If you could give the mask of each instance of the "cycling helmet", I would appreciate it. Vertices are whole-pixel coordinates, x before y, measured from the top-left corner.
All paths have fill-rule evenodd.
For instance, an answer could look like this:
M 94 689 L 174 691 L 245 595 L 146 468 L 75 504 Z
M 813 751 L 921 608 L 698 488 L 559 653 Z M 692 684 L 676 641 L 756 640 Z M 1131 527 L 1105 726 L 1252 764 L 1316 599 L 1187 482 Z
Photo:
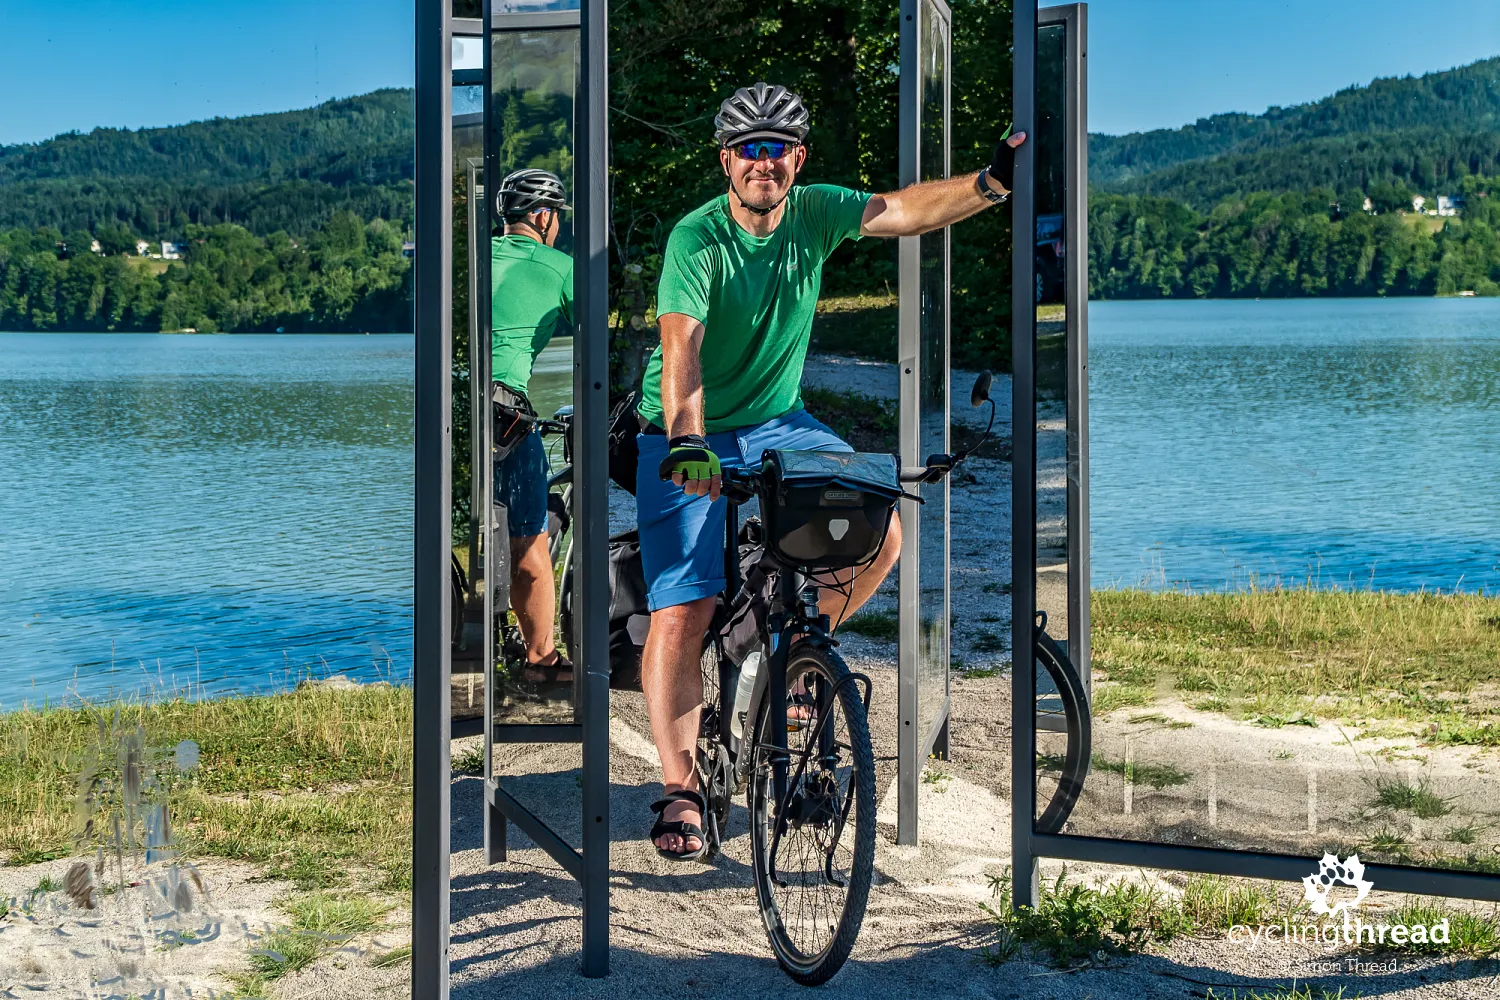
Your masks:
M 507 221 L 513 221 L 535 211 L 543 209 L 567 209 L 565 190 L 561 178 L 547 170 L 531 168 L 514 171 L 503 178 L 496 193 L 496 205 L 498 213 Z
M 738 89 L 732 96 L 723 101 L 716 117 L 714 138 L 722 147 L 756 139 L 780 139 L 802 143 L 808 134 L 810 117 L 800 97 L 783 86 L 758 82 L 752 87 Z

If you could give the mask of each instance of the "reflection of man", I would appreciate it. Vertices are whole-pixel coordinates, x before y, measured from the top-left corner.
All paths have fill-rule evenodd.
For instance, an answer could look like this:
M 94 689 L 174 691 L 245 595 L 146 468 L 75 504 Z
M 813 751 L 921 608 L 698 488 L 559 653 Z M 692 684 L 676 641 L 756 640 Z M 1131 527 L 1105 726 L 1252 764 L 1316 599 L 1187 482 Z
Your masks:
M 1001 142 L 987 171 L 914 185 L 892 194 L 873 195 L 830 185 L 792 186 L 807 158 L 809 116 L 797 94 L 759 82 L 724 101 L 714 124 L 729 191 L 684 217 L 670 235 L 659 288 L 661 346 L 648 363 L 639 410 L 647 424 L 641 437 L 637 500 L 643 562 L 652 614 L 642 665 L 643 686 L 667 795 L 655 808 L 662 814 L 650 834 L 661 855 L 676 860 L 698 859 L 706 851 L 693 757 L 702 700 L 700 654 L 717 595 L 725 585 L 723 547 L 726 505 L 718 503 L 721 466 L 758 466 L 764 449 L 853 450 L 801 406 L 800 382 L 824 261 L 845 239 L 918 235 L 967 218 L 1008 196 L 1015 147 L 1024 141 L 1024 132 Z M 854 579 L 850 601 L 824 607 L 837 624 L 868 600 L 897 561 L 901 528 L 896 521 L 874 563 Z
M 498 189 L 496 204 L 504 222 L 504 235 L 492 239 L 492 378 L 504 388 L 525 396 L 535 359 L 557 332 L 572 329 L 573 260 L 553 247 L 560 228 L 560 210 L 567 208 L 564 188 L 558 176 L 541 169 L 523 169 L 505 176 Z M 534 427 L 506 456 L 495 463 L 494 477 L 496 501 L 507 506 L 511 553 L 511 601 L 526 647 L 528 681 L 570 681 L 572 664 L 559 654 L 554 642 L 555 587 L 547 534 L 547 503 L 549 467 L 541 437 Z M 528 411 L 531 405 L 523 399 L 514 401 Z

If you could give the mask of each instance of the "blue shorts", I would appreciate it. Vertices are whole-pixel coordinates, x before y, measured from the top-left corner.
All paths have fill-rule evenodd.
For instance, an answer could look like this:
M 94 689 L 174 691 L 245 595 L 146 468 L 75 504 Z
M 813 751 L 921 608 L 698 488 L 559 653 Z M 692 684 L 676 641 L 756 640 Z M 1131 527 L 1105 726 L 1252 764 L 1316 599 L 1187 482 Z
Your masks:
M 494 484 L 495 502 L 507 506 L 508 533 L 511 538 L 524 538 L 544 534 L 548 528 L 547 494 L 550 467 L 541 435 L 535 429 L 508 455 L 494 463 Z
M 726 585 L 724 547 L 728 500 L 711 501 L 705 496 L 688 496 L 681 487 L 659 480 L 658 469 L 669 448 L 667 435 L 640 433 L 636 499 L 643 568 L 648 589 L 648 608 L 653 611 L 719 594 Z M 854 451 L 830 429 L 802 409 L 757 425 L 708 435 L 708 444 L 725 468 L 759 468 L 765 449 L 841 451 Z

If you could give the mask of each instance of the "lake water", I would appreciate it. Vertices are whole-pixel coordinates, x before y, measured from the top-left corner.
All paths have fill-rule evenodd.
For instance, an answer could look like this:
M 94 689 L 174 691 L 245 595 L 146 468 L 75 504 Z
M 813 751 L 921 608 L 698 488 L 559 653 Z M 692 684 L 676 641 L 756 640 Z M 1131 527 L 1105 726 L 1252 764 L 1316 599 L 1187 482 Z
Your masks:
M 91 697 L 192 685 L 206 695 L 278 687 L 307 673 L 405 680 L 411 669 L 412 343 L 410 336 L 0 335 L 0 711 L 73 693 Z M 1500 591 L 1500 301 L 1495 300 L 1099 302 L 1090 306 L 1093 583 L 1209 589 L 1275 583 Z M 538 360 L 532 394 L 544 415 L 567 398 L 570 348 L 562 341 Z
M 1279 584 L 1500 592 L 1500 301 L 1476 299 L 1346 299 L 1338 300 L 1103 302 L 1090 305 L 1090 394 L 1093 585 L 1214 589 Z
M 413 349 L 411 336 L 224 336 L 0 334 L 0 694 L 0 710 L 75 693 L 88 697 L 199 685 L 205 694 L 273 688 L 308 672 L 403 679 L 411 669 L 411 600 Z

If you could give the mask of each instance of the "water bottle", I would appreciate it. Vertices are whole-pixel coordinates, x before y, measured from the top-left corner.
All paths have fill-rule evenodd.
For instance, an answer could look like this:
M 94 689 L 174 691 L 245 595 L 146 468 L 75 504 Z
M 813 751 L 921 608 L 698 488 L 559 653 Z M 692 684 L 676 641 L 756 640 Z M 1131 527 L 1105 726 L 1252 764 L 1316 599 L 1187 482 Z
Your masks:
M 757 649 L 748 654 L 741 666 L 737 684 L 730 724 L 731 733 L 738 739 L 743 739 L 744 718 L 748 711 L 759 667 L 763 658 L 762 652 Z

